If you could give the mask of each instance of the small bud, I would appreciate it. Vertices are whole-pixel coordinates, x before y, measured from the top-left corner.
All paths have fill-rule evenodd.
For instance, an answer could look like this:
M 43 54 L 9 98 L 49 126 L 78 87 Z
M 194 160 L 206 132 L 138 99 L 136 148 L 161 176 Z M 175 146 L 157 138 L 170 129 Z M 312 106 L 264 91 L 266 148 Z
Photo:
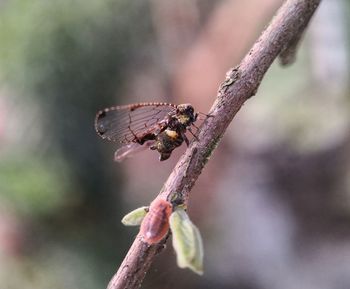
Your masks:
M 178 208 L 170 215 L 170 227 L 173 235 L 172 239 L 174 248 L 177 255 L 177 263 L 180 268 L 188 268 L 198 274 L 203 275 L 203 248 L 202 239 L 200 233 L 198 229 L 190 220 L 186 212 L 182 208 Z
M 138 208 L 130 212 L 126 215 L 125 215 L 121 221 L 125 226 L 136 226 L 140 225 L 142 221 L 146 215 L 148 211 L 148 207 L 147 206 L 143 206 L 143 207 Z
M 140 233 L 143 237 L 143 241 L 148 244 L 151 245 L 158 243 L 166 236 L 169 230 L 169 218 L 172 211 L 172 205 L 167 201 L 159 197 L 157 197 L 150 205 L 148 213 L 143 220 L 140 227 Z

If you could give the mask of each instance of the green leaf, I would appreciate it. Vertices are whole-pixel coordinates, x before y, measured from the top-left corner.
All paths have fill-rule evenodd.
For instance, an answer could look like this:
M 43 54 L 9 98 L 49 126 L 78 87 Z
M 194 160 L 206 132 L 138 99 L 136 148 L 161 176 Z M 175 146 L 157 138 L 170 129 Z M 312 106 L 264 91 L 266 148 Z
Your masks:
M 125 226 L 136 226 L 140 225 L 142 221 L 146 215 L 149 207 L 145 206 L 138 208 L 130 212 L 126 215 L 125 215 L 121 221 Z
M 192 223 L 187 214 L 182 208 L 177 208 L 172 214 L 169 221 L 173 237 L 172 238 L 174 248 L 177 255 L 177 263 L 180 268 L 188 268 L 198 274 L 203 275 L 203 248 L 202 239 L 199 231 L 197 227 Z

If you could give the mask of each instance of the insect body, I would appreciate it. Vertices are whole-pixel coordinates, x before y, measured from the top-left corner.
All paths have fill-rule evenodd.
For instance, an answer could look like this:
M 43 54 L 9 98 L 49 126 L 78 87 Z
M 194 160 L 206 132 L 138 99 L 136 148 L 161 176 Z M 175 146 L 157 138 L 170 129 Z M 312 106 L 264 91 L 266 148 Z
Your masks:
M 198 115 L 190 104 L 185 104 L 177 105 L 165 103 L 142 103 L 123 106 L 118 106 L 105 109 L 97 113 L 95 121 L 95 128 L 97 133 L 104 139 L 121 143 L 125 146 L 116 152 L 115 159 L 119 161 L 130 155 L 132 151 L 136 150 L 138 146 L 130 145 L 133 143 L 156 150 L 160 153 L 160 161 L 165 160 L 169 158 L 173 150 L 185 141 L 188 146 L 189 142 L 185 134 L 187 130 L 190 130 L 190 126 L 196 121 Z
M 172 212 L 172 207 L 171 203 L 163 199 L 157 198 L 152 202 L 150 206 L 149 211 L 141 223 L 140 232 L 142 236 L 144 242 L 148 243 L 150 245 L 157 243 L 164 238 L 167 233 L 169 229 L 169 218 Z

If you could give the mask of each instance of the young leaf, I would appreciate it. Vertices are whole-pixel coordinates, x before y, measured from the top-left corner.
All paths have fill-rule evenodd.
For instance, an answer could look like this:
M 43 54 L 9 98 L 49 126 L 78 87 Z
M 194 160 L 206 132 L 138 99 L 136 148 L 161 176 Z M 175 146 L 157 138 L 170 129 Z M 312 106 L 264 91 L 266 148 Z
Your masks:
M 169 221 L 173 237 L 172 238 L 174 250 L 176 251 L 178 267 L 183 268 L 188 268 L 198 274 L 203 275 L 203 248 L 202 239 L 199 231 L 197 227 L 192 223 L 187 214 L 182 208 L 177 208 L 172 214 Z
M 142 221 L 146 215 L 148 211 L 148 207 L 147 206 L 143 206 L 143 207 L 138 208 L 130 212 L 126 215 L 125 215 L 121 221 L 125 226 L 136 226 L 140 225 Z

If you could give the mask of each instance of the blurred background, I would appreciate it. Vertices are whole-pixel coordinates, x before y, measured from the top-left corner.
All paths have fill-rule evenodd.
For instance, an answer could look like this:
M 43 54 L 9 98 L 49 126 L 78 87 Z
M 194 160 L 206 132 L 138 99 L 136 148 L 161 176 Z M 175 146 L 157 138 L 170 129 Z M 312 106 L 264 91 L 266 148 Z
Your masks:
M 146 151 L 120 164 L 112 162 L 116 145 L 102 140 L 96 135 L 93 125 L 95 113 L 105 107 L 142 101 L 190 102 L 199 111 L 206 113 L 214 101 L 218 87 L 227 70 L 240 62 L 281 4 L 282 0 L 217 1 L 205 0 L 178 1 L 76 0 L 47 1 L 43 0 L 0 0 L 0 289 L 35 288 L 104 288 L 118 267 L 137 233 L 137 228 L 124 228 L 119 221 L 129 210 L 148 204 L 157 194 L 186 146 L 177 149 L 168 161 L 159 162 L 157 152 Z M 299 50 L 296 63 L 286 69 L 276 62 L 267 73 L 256 96 L 249 100 L 237 115 L 194 188 L 190 203 L 189 214 L 202 233 L 205 247 L 205 275 L 200 277 L 189 271 L 178 269 L 170 241 L 166 252 L 158 256 L 146 278 L 142 288 L 158 288 L 321 289 L 325 288 L 350 289 L 350 142 L 349 39 L 350 3 L 345 0 L 324 0 L 312 21 Z

